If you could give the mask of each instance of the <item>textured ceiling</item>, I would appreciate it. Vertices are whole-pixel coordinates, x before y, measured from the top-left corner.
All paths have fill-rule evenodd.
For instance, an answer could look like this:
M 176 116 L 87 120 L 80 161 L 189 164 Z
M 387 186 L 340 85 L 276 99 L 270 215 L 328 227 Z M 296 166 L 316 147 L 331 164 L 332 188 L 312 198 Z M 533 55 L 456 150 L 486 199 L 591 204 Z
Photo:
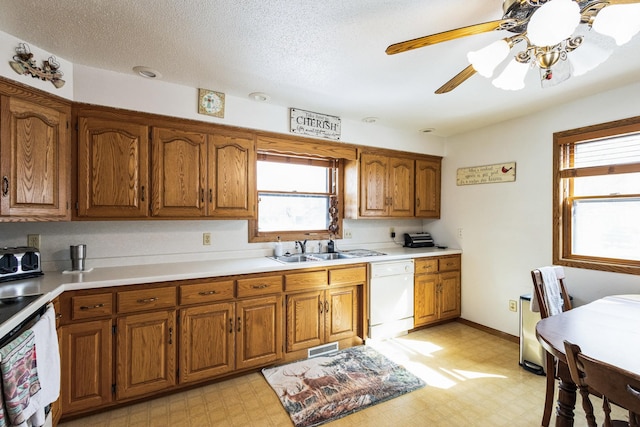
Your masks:
M 466 53 L 511 34 L 496 32 L 473 36 L 391 56 L 384 52 L 389 44 L 463 26 L 498 19 L 502 16 L 502 2 L 497 0 L 203 0 L 3 0 L 0 4 L 0 30 L 75 63 L 130 74 L 133 66 L 142 65 L 157 69 L 165 81 L 194 87 L 205 87 L 241 97 L 257 91 L 269 94 L 271 103 L 288 107 L 295 107 L 357 120 L 372 116 L 379 117 L 379 125 L 412 130 L 435 128 L 438 135 L 447 136 L 505 120 L 560 103 L 635 82 L 640 68 L 640 36 L 618 49 L 607 62 L 584 76 L 573 78 L 555 87 L 542 89 L 535 72 L 529 72 L 525 90 L 509 92 L 494 88 L 489 80 L 476 75 L 448 94 L 435 95 L 434 91 L 467 66 Z

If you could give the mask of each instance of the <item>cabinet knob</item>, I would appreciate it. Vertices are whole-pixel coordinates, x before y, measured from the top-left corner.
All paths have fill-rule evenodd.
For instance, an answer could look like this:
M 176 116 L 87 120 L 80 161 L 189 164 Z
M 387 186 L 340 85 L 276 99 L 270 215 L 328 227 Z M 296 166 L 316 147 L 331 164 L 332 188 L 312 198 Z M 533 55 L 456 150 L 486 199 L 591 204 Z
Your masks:
M 2 190 L 2 194 L 4 198 L 5 197 L 8 195 L 9 191 L 9 180 L 7 176 L 3 176 Z

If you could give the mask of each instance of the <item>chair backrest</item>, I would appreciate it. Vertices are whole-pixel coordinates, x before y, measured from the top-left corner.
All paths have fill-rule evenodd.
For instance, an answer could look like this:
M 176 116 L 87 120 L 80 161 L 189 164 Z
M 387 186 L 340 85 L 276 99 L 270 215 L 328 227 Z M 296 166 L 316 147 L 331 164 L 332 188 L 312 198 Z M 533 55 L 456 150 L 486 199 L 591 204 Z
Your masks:
M 640 375 L 626 371 L 620 368 L 592 358 L 582 353 L 578 345 L 565 341 L 565 350 L 567 362 L 572 379 L 581 390 L 587 387 L 600 393 L 603 397 L 605 402 L 610 401 L 630 411 L 630 425 L 636 425 L 637 417 L 640 412 Z M 607 425 L 610 420 L 605 420 L 605 425 Z M 608 417 L 608 412 L 604 414 Z
M 542 272 L 538 269 L 533 269 L 531 273 L 534 289 L 535 297 L 539 306 L 541 318 L 549 317 L 550 311 L 546 301 L 547 301 L 545 287 Z M 566 288 L 564 274 L 561 274 L 562 277 L 558 277 L 558 283 L 563 302 L 562 311 L 567 311 L 571 309 L 572 305 Z M 562 271 L 561 267 L 555 267 L 557 270 Z

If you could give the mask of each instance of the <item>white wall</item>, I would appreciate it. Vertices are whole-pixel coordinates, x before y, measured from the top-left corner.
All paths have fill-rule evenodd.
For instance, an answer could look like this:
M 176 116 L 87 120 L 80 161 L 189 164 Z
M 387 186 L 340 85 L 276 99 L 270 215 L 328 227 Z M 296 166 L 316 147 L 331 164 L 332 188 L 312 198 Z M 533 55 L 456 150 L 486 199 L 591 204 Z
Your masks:
M 640 83 L 622 89 L 583 99 L 578 102 L 550 107 L 544 112 L 453 137 L 447 142 L 442 179 L 442 220 L 424 226 L 438 237 L 463 249 L 462 276 L 462 314 L 463 318 L 518 336 L 518 314 L 508 311 L 508 301 L 531 291 L 530 270 L 552 263 L 552 133 L 560 131 L 640 115 Z M 592 270 L 566 268 L 567 282 L 575 304 L 580 305 L 606 295 L 625 293 L 640 293 L 640 276 L 600 272 Z M 456 168 L 500 163 L 516 161 L 516 182 L 506 183 L 456 186 Z M 462 228 L 462 240 L 456 237 L 458 228 Z

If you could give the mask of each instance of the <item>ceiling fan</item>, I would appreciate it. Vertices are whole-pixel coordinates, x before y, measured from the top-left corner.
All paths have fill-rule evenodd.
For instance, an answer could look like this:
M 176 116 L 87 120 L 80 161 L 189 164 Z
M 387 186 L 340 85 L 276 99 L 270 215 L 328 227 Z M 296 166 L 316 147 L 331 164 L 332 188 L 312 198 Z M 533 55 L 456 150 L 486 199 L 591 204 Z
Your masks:
M 505 59 L 514 46 L 524 42 L 527 46 L 515 53 L 515 57 L 493 84 L 504 89 L 516 90 L 524 87 L 524 77 L 528 69 L 536 66 L 540 68 L 542 82 L 556 80 L 548 85 L 556 84 L 572 75 L 579 75 L 593 68 L 608 58 L 615 43 L 621 46 L 640 30 L 640 0 L 503 0 L 503 15 L 501 19 L 472 25 L 393 44 L 386 49 L 386 54 L 391 55 L 464 37 L 494 31 L 507 31 L 514 34 L 477 51 L 469 53 L 468 57 L 471 64 L 434 92 L 438 94 L 447 93 L 477 73 L 490 78 L 495 68 Z M 567 54 L 574 51 L 582 45 L 587 46 L 591 44 L 588 48 L 583 48 L 572 63 L 573 74 L 568 67 Z M 559 70 L 562 63 L 567 63 L 560 77 L 554 77 L 554 70 Z M 619 35 L 618 31 L 625 31 L 625 35 Z M 630 23 L 622 22 L 629 17 Z M 598 34 L 593 36 L 592 28 Z

